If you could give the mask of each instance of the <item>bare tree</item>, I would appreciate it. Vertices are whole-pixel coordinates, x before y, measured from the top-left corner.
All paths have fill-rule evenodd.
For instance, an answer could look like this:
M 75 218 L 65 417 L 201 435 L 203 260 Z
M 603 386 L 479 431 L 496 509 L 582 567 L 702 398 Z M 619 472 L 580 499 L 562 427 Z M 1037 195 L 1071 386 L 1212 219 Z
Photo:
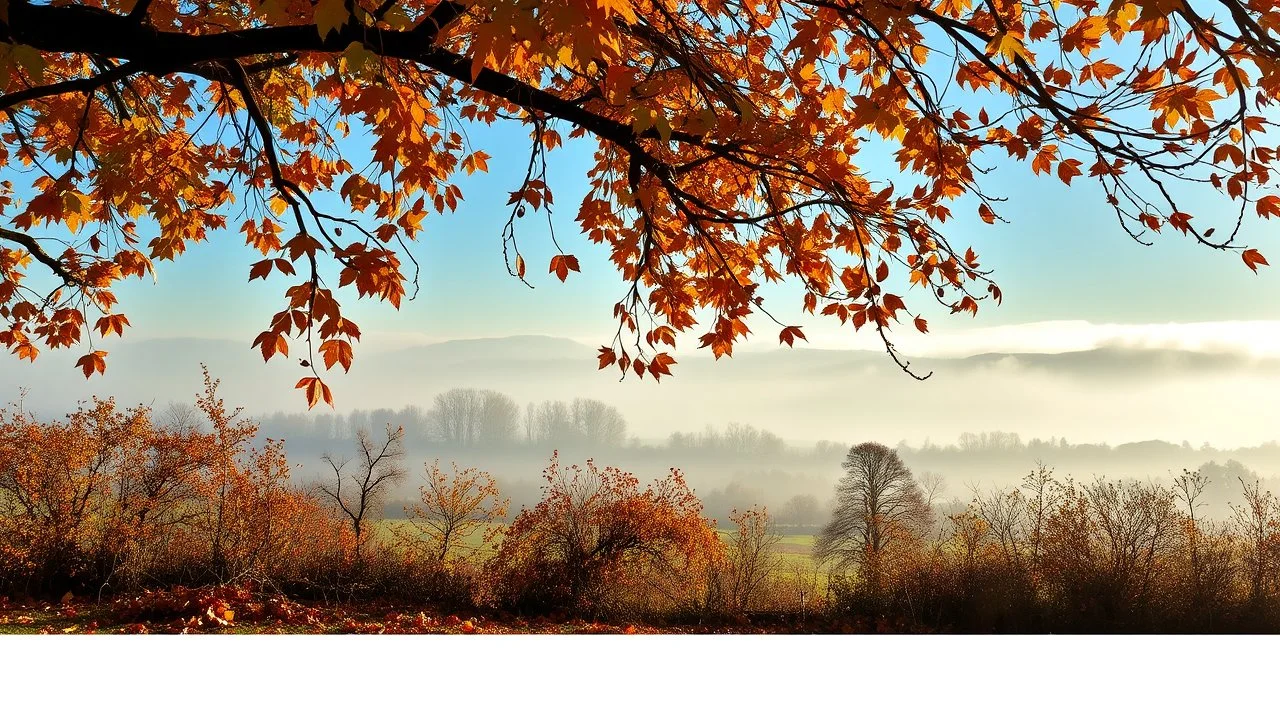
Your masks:
M 978 495 L 975 500 L 975 513 L 988 528 L 988 533 L 999 549 L 1005 566 L 1020 575 L 1027 566 L 1027 558 L 1032 552 L 1029 537 L 1031 531 L 1028 527 L 1028 509 L 1031 504 L 1018 488 L 1011 491 L 993 490 L 986 495 Z
M 912 538 L 917 538 L 932 524 L 932 512 L 921 488 L 895 450 L 878 443 L 863 443 L 850 449 L 842 466 L 847 473 L 837 486 L 837 504 L 832 518 L 816 539 L 813 554 L 821 563 L 833 563 L 835 571 L 860 570 L 864 580 L 873 588 L 877 586 L 882 559 L 887 549 Z
M 1104 573 L 1114 591 L 1144 602 L 1150 599 L 1153 584 L 1161 568 L 1161 562 L 1174 548 L 1178 523 L 1175 496 L 1169 489 L 1148 483 L 1109 482 L 1100 478 L 1082 490 L 1089 501 L 1093 529 Z
M 334 474 L 331 483 L 318 485 L 320 492 L 332 500 L 349 521 L 355 536 L 356 562 L 360 561 L 368 524 L 381 510 L 386 493 L 407 476 L 403 464 L 404 450 L 403 443 L 404 431 L 402 427 L 394 429 L 388 424 L 385 439 L 380 443 L 372 440 L 366 429 L 358 429 L 356 441 L 357 450 L 356 467 L 353 471 L 347 471 L 348 459 L 336 459 L 328 453 L 323 456 Z
M 524 440 L 526 444 L 531 445 L 535 442 L 537 421 L 536 414 L 536 406 L 533 402 L 529 402 L 526 406 L 523 420 Z
M 480 391 L 468 388 L 455 388 L 436 395 L 427 417 L 433 435 L 441 441 L 455 445 L 468 445 L 473 443 L 479 429 L 481 404 Z
M 1028 537 L 1030 556 L 1033 562 L 1038 566 L 1043 560 L 1045 533 L 1048 520 L 1057 509 L 1062 499 L 1063 483 L 1054 478 L 1053 469 L 1038 461 L 1036 470 L 1026 476 L 1020 488 L 1025 492 L 1026 510 L 1029 524 Z M 1072 481 L 1069 476 L 1065 482 L 1069 485 Z
M 569 405 L 562 401 L 548 401 L 540 404 L 537 409 L 535 419 L 535 425 L 536 431 L 534 435 L 535 442 L 541 445 L 559 445 L 571 442 L 576 439 L 576 429 L 574 425 Z
M 1189 525 L 1187 536 L 1192 576 L 1198 587 L 1199 567 L 1199 548 L 1200 520 L 1197 516 L 1197 510 L 1205 505 L 1201 499 L 1210 480 L 1199 472 L 1184 469 L 1181 475 L 1175 478 L 1173 491 L 1176 498 L 1186 509 Z
M 750 610 L 754 600 L 780 566 L 781 561 L 774 550 L 781 538 L 776 534 L 773 522 L 766 509 L 762 507 L 753 506 L 745 511 L 734 510 L 730 516 L 737 529 L 730 537 L 728 558 L 730 565 L 728 596 L 735 611 L 744 612 Z
M 1258 479 L 1251 484 L 1240 478 L 1245 502 L 1243 506 L 1233 507 L 1233 520 L 1241 535 L 1243 568 L 1248 583 L 1251 602 L 1258 608 L 1273 593 L 1276 585 L 1277 548 L 1280 544 L 1277 529 L 1280 525 L 1280 502 L 1271 492 L 1263 490 Z

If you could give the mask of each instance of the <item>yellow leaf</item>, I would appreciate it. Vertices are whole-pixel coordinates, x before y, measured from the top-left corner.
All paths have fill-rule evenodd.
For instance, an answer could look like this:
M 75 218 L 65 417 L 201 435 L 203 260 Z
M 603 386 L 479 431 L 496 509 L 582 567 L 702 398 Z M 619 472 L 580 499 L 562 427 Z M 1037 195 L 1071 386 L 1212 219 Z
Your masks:
M 672 135 L 672 128 L 667 118 L 661 115 L 657 115 L 655 122 L 655 126 L 659 136 L 664 142 L 669 142 Z
M 270 23 L 282 23 L 288 20 L 289 16 L 287 10 L 287 0 L 262 0 L 254 12 L 254 14 L 264 19 Z
M 353 41 L 345 48 L 343 55 L 348 71 L 357 74 L 363 74 L 365 70 L 377 65 L 377 55 L 369 50 L 360 41 Z
M 1034 63 L 1034 55 L 1028 51 L 1019 39 L 1004 32 L 992 38 L 986 49 L 988 55 L 1000 55 L 1009 63 L 1014 63 L 1020 57 L 1029 63 Z
M 346 8 L 344 0 L 318 0 L 314 12 L 314 18 L 321 38 L 326 39 L 330 33 L 339 30 L 348 20 L 350 15 Z
M 31 80 L 38 82 L 42 80 L 47 61 L 35 47 L 20 45 L 11 45 L 9 49 L 14 61 L 26 71 Z
M 637 135 L 641 135 L 651 128 L 654 124 L 656 114 L 649 108 L 641 107 L 636 107 L 631 109 L 631 114 L 633 118 L 632 127 L 634 131 Z
M 394 29 L 399 30 L 405 30 L 411 27 L 413 23 L 405 11 L 397 5 L 393 5 L 383 16 L 383 20 Z
M 598 6 L 609 11 L 613 14 L 621 16 L 628 24 L 634 24 L 638 18 L 631 6 L 630 0 L 598 0 Z

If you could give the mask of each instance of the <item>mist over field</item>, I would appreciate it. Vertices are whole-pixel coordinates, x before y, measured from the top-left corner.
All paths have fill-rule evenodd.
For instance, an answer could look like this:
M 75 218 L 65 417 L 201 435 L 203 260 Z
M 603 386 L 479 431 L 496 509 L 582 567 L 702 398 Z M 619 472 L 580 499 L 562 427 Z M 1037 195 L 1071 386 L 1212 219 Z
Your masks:
M 1274 445 L 1280 389 L 1280 359 L 1233 350 L 1105 346 L 1069 352 L 994 353 L 916 359 L 912 368 L 934 375 L 921 383 L 901 373 L 882 352 L 804 348 L 748 351 L 717 361 L 702 354 L 677 355 L 676 375 L 658 384 L 596 370 L 592 347 L 559 337 L 521 336 L 445 342 L 363 353 L 349 375 L 329 372 L 339 409 L 302 407 L 292 386 L 298 367 L 286 361 L 263 364 L 257 352 L 232 341 L 158 340 L 119 343 L 113 350 L 110 373 L 86 383 L 74 370 L 71 357 L 50 352 L 35 365 L 0 357 L 3 400 L 17 400 L 18 388 L 27 388 L 23 406 L 44 416 L 60 415 L 91 394 L 163 410 L 171 403 L 189 403 L 199 388 L 201 362 L 219 379 L 227 401 L 262 421 L 265 436 L 285 439 L 296 482 L 308 483 L 320 477 L 322 453 L 348 453 L 356 426 L 405 425 L 409 467 L 414 475 L 431 459 L 492 471 L 517 505 L 536 501 L 540 470 L 556 448 L 569 463 L 592 457 L 651 479 L 679 466 L 714 514 L 726 515 L 731 506 L 761 502 L 777 508 L 796 495 L 812 495 L 825 502 L 840 474 L 839 461 L 851 444 L 872 440 L 898 447 L 914 471 L 943 477 L 942 499 L 969 500 L 976 490 L 1014 485 L 1042 460 L 1063 476 L 1165 480 L 1182 469 L 1233 461 L 1265 478 L 1280 473 L 1280 449 Z M 497 391 L 516 406 L 509 438 L 460 443 L 440 437 L 430 418 L 436 396 L 455 388 Z M 594 442 L 565 435 L 531 438 L 528 405 L 591 399 L 615 409 L 625 425 L 617 438 Z M 1239 483 L 1225 470 L 1218 484 L 1222 510 Z M 389 503 L 392 515 L 417 485 L 411 479 Z

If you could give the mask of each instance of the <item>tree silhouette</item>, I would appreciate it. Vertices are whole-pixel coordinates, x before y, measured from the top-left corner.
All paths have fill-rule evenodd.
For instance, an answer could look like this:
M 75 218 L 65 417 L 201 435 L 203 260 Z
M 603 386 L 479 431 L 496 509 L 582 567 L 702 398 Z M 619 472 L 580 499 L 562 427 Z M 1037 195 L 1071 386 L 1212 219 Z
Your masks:
M 355 537 L 355 556 L 358 564 L 367 537 L 366 532 L 369 525 L 381 511 L 386 493 L 406 477 L 404 465 L 403 428 L 393 428 L 388 425 L 385 430 L 385 439 L 380 442 L 373 440 L 366 429 L 358 429 L 356 440 L 357 453 L 355 470 L 347 470 L 350 460 L 326 454 L 322 457 L 332 472 L 332 481 L 318 486 L 320 492 L 331 500 L 350 523 Z
M 887 550 L 921 533 L 931 520 L 931 509 L 923 491 L 895 450 L 878 443 L 862 443 L 851 448 L 842 464 L 846 473 L 837 486 L 836 506 L 832 517 L 815 539 L 813 554 L 820 562 L 832 564 L 836 571 L 857 570 L 869 587 L 878 588 Z

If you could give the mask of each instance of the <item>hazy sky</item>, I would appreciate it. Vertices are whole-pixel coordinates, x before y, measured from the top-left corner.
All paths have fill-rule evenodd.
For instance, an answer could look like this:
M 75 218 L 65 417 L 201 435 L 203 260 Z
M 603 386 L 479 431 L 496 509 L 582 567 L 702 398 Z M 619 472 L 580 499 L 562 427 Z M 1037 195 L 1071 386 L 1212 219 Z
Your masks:
M 974 247 L 1003 287 L 1004 306 L 986 305 L 976 318 L 951 316 L 917 292 L 906 295 L 910 308 L 924 311 L 932 330 L 926 337 L 903 325 L 893 338 L 919 369 L 941 371 L 932 384 L 918 385 L 877 354 L 884 371 L 841 371 L 804 381 L 804 362 L 752 365 L 740 357 L 711 364 L 693 334 L 679 339 L 677 377 L 662 383 L 621 382 L 596 371 L 592 350 L 613 337 L 611 308 L 626 289 L 603 249 L 582 238 L 573 219 L 583 195 L 591 148 L 581 142 L 551 154 L 549 182 L 557 200 L 553 217 L 562 248 L 580 258 L 582 269 L 562 285 L 545 271 L 552 251 L 543 214 L 527 214 L 518 232 L 534 291 L 506 275 L 500 240 L 507 195 L 523 175 L 527 140 L 520 126 L 475 130 L 471 141 L 493 155 L 489 174 L 460 179 L 465 199 L 455 215 L 429 218 L 415 253 L 422 265 L 420 295 L 397 312 L 380 303 L 343 299 L 348 314 L 364 331 L 350 377 L 330 372 L 340 410 L 430 403 L 432 395 L 458 383 L 507 391 L 519 402 L 584 395 L 618 405 L 639 435 L 650 437 L 734 421 L 749 422 L 795 440 L 816 438 L 949 439 L 966 430 L 1002 430 L 1094 441 L 1123 441 L 1154 438 L 1235 445 L 1275 439 L 1271 414 L 1276 376 L 1271 369 L 1243 375 L 1135 374 L 1118 383 L 1070 366 L 1051 375 L 1019 366 L 992 373 L 959 374 L 927 357 L 960 357 L 989 352 L 1053 352 L 1118 346 L 1241 351 L 1280 358 L 1280 282 L 1269 267 L 1255 277 L 1236 256 L 1197 246 L 1180 236 L 1158 237 L 1156 247 L 1143 247 L 1122 234 L 1095 186 L 1078 178 L 1073 189 L 1006 163 L 988 177 L 987 192 L 1010 199 L 998 210 L 1011 224 L 983 225 L 971 204 L 960 204 L 946 230 L 954 245 Z M 198 388 L 200 362 L 210 362 L 231 401 L 257 412 L 306 408 L 293 384 L 298 374 L 296 359 L 276 359 L 265 369 L 250 342 L 282 305 L 288 277 L 247 283 L 248 268 L 258 257 L 233 229 L 159 267 L 157 282 L 131 280 L 117 292 L 132 324 L 123 342 L 185 337 L 233 341 L 240 350 L 177 353 L 147 362 L 149 351 L 113 339 L 98 346 L 112 352 L 106 376 L 85 382 L 73 364 L 76 353 L 46 353 L 38 367 L 0 358 L 0 400 L 11 399 L 19 386 L 48 409 L 63 408 L 92 393 L 157 404 L 190 397 Z M 586 344 L 546 375 L 521 373 L 520 358 L 504 357 L 501 366 L 472 365 L 473 372 L 433 372 L 404 359 L 378 357 L 390 351 L 442 340 L 548 334 Z M 813 348 L 880 350 L 876 335 L 801 314 L 796 288 L 766 287 L 766 305 L 783 321 L 803 325 Z M 778 333 L 761 317 L 744 351 L 776 349 Z M 1256 222 L 1241 239 L 1280 260 Z M 1232 209 L 1220 201 L 1194 209 L 1203 218 L 1212 210 L 1224 229 Z
M 958 218 L 944 227 L 955 245 L 972 245 L 1003 287 L 1004 306 L 986 305 L 976 318 L 951 317 L 921 294 L 907 294 L 909 305 L 929 318 L 933 343 L 921 343 L 909 326 L 900 328 L 903 342 L 919 353 L 950 352 L 952 333 L 962 332 L 964 351 L 981 351 L 984 337 L 993 341 L 991 349 L 1003 349 L 1023 331 L 1013 327 L 994 333 L 981 328 L 1051 321 L 1084 321 L 1095 324 L 1146 325 L 1215 321 L 1280 320 L 1280 286 L 1269 269 L 1255 277 L 1236 256 L 1197 246 L 1180 236 L 1158 237 L 1155 248 L 1138 245 L 1122 233 L 1095 185 L 1078 178 L 1073 189 L 1006 163 L 986 180 L 989 193 L 1010 198 L 999 211 L 1011 224 L 984 225 L 967 202 L 956 207 Z M 626 289 L 604 250 L 580 235 L 573 219 L 586 189 L 585 172 L 590 160 L 589 145 L 579 142 L 551 154 L 550 183 L 557 200 L 553 218 L 562 247 L 581 258 L 582 271 L 563 285 L 545 272 L 551 249 L 543 213 L 529 213 L 518 231 L 535 290 L 526 288 L 506 274 L 499 235 L 507 214 L 506 195 L 517 184 L 527 158 L 525 132 L 512 123 L 500 128 L 473 130 L 472 143 L 493 155 L 489 172 L 460 180 L 465 199 L 456 214 L 429 218 L 421 241 L 413 250 L 422 264 L 420 295 L 398 312 L 369 301 L 347 307 L 366 334 L 365 347 L 460 338 L 531 334 L 559 335 L 598 345 L 612 335 L 611 307 Z M 234 229 L 214 233 L 214 241 L 194 247 L 176 263 L 160 264 L 157 282 L 133 280 L 118 294 L 134 325 L 127 338 L 190 336 L 243 340 L 246 346 L 279 307 L 289 277 L 246 283 L 248 265 L 259 257 L 245 245 Z M 874 346 L 826 318 L 801 315 L 795 288 L 773 287 L 765 295 L 769 308 L 783 320 L 803 325 L 813 344 L 825 347 Z M 1026 342 L 1076 343 L 1076 324 L 1029 331 Z M 1209 195 L 1197 215 L 1227 223 L 1233 208 Z M 1268 253 L 1270 232 L 1254 222 L 1242 238 Z M 777 334 L 760 320 L 755 344 L 774 347 Z M 871 176 L 887 170 L 868 156 Z M 681 350 L 697 347 L 695 336 L 683 339 Z M 1114 328 L 1105 335 L 1126 334 Z

